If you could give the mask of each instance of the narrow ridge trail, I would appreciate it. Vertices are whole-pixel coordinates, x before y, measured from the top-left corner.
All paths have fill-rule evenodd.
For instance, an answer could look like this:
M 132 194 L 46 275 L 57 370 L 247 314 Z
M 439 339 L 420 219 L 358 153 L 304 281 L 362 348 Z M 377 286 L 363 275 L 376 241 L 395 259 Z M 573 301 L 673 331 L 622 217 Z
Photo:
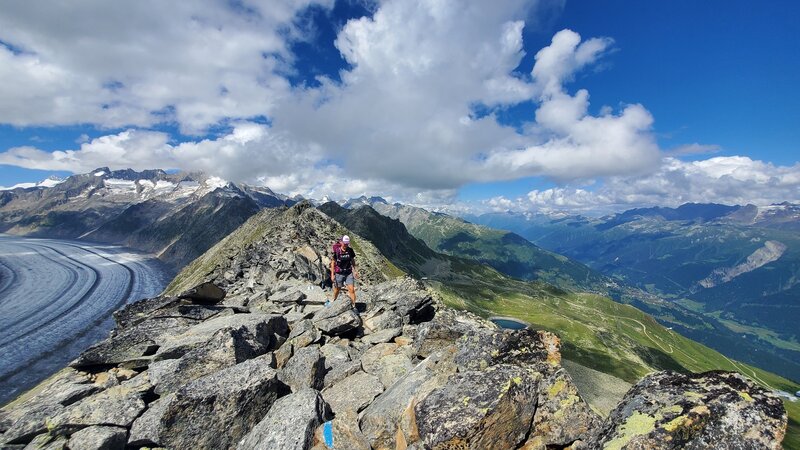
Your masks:
M 94 343 L 106 337 L 113 324 L 112 313 L 127 303 L 159 294 L 169 281 L 171 275 L 166 267 L 152 256 L 116 246 L 49 239 L 37 239 L 0 235 L 0 353 L 4 356 L 0 364 L 0 404 L 4 403 L 53 373 Z

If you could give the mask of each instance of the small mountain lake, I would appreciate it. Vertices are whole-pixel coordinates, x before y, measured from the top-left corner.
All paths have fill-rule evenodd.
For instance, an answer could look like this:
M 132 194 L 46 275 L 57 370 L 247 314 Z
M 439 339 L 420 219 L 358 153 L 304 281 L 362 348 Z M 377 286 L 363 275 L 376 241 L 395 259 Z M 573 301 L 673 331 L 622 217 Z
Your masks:
M 489 319 L 489 320 L 497 325 L 502 328 L 507 329 L 518 330 L 528 328 L 528 324 L 524 322 L 514 319 L 510 318 L 498 317 L 494 317 Z

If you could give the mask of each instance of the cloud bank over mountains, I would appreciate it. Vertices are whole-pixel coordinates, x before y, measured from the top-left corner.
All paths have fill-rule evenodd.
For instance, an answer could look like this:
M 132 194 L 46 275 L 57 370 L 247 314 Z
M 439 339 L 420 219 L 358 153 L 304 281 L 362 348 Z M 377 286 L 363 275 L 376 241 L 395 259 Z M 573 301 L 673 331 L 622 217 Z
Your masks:
M 668 153 L 657 146 L 651 113 L 641 104 L 604 107 L 592 115 L 587 89 L 571 89 L 577 74 L 594 69 L 615 46 L 609 37 L 583 38 L 572 30 L 557 31 L 549 45 L 537 51 L 531 73 L 517 72 L 525 53 L 523 32 L 546 2 L 512 0 L 493 2 L 388 0 L 375 3 L 373 16 L 347 21 L 333 43 L 347 65 L 337 76 L 320 75 L 314 85 L 291 84 L 297 68 L 292 43 L 315 40 L 315 30 L 301 19 L 310 7 L 331 11 L 333 0 L 211 1 L 173 4 L 151 1 L 117 3 L 83 0 L 68 5 L 19 2 L 6 6 L 0 16 L 0 123 L 22 126 L 89 125 L 119 130 L 68 149 L 50 152 L 28 146 L 0 151 L 0 163 L 28 168 L 85 172 L 100 166 L 198 169 L 232 180 L 263 184 L 293 195 L 345 197 L 367 193 L 428 205 L 451 203 L 464 184 L 544 177 L 562 185 L 517 199 L 495 198 L 482 207 L 585 209 L 589 206 L 668 204 L 676 200 L 728 202 L 794 200 L 800 198 L 800 166 L 782 167 L 744 157 L 718 157 L 688 163 L 678 157 L 719 150 L 711 144 L 691 144 Z M 519 128 L 502 123 L 496 112 L 529 103 L 535 111 Z M 180 143 L 157 126 L 176 123 L 182 133 L 198 137 Z M 207 134 L 221 127 L 227 132 Z

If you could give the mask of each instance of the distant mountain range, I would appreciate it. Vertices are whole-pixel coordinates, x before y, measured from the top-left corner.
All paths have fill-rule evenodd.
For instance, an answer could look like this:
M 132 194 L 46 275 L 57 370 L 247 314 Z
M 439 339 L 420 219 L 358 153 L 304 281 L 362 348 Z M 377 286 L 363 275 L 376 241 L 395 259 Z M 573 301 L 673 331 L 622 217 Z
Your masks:
M 154 254 L 177 270 L 198 256 L 240 225 L 263 207 L 289 206 L 297 201 L 278 194 L 266 188 L 235 184 L 198 173 L 169 174 L 161 170 L 147 170 L 139 172 L 130 169 L 112 171 L 107 168 L 100 168 L 90 173 L 70 176 L 64 180 L 53 180 L 28 187 L 19 187 L 0 191 L 0 232 L 37 237 L 65 238 L 119 244 Z
M 675 308 L 643 308 L 665 323 L 679 327 L 683 333 L 728 353 L 798 379 L 800 375 L 800 302 L 800 212 L 800 205 L 783 203 L 763 207 L 708 204 L 687 204 L 677 208 L 643 208 L 597 219 L 575 216 L 550 217 L 546 215 L 499 213 L 468 217 L 473 222 L 518 233 L 543 248 L 571 257 L 620 282 L 634 285 L 687 311 L 702 314 L 713 329 L 689 325 L 674 314 Z M 711 334 L 728 334 L 737 338 L 712 341 Z M 782 363 L 769 356 L 778 356 Z

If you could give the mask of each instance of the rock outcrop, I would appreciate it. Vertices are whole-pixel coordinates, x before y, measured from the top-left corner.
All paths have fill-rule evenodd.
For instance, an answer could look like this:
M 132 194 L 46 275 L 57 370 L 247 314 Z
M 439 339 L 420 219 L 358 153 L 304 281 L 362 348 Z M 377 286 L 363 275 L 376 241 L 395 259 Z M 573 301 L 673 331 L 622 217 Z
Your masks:
M 580 396 L 568 373 L 562 369 L 559 338 L 547 331 L 503 330 L 475 315 L 442 306 L 431 292 L 411 278 L 381 276 L 381 259 L 367 258 L 360 265 L 367 278 L 358 291 L 357 313 L 345 295 L 328 305 L 319 282 L 326 280 L 325 254 L 336 224 L 303 203 L 289 211 L 258 238 L 220 251 L 227 256 L 215 264 L 195 288 L 182 294 L 145 300 L 116 313 L 117 328 L 108 339 L 89 349 L 64 370 L 1 411 L 0 442 L 5 449 L 36 445 L 49 448 L 139 448 L 143 447 L 240 449 L 399 449 L 700 448 L 721 444 L 731 448 L 778 448 L 786 426 L 786 414 L 779 400 L 741 376 L 725 373 L 683 375 L 666 372 L 652 374 L 637 384 L 604 422 Z

